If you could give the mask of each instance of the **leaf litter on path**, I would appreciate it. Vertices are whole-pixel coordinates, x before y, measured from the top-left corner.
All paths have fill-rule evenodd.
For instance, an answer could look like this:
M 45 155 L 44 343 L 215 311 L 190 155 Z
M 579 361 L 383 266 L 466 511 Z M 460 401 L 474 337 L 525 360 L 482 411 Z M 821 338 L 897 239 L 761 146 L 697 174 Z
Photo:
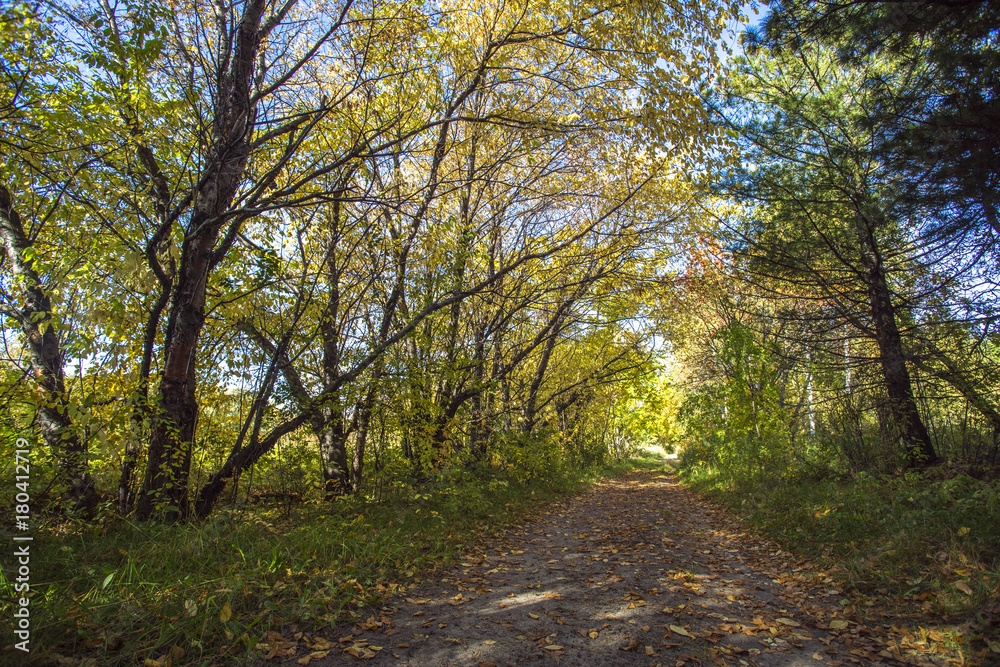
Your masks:
M 340 650 L 318 651 L 278 659 L 321 667 L 356 663 L 417 667 L 454 666 L 500 667 L 529 664 L 589 667 L 777 666 L 914 665 L 960 664 L 941 647 L 916 655 L 899 654 L 899 629 L 867 621 L 821 570 L 793 559 L 775 545 L 747 533 L 730 517 L 683 488 L 673 476 L 639 469 L 549 507 L 545 514 L 472 552 L 447 574 L 387 603 L 374 619 L 340 627 Z

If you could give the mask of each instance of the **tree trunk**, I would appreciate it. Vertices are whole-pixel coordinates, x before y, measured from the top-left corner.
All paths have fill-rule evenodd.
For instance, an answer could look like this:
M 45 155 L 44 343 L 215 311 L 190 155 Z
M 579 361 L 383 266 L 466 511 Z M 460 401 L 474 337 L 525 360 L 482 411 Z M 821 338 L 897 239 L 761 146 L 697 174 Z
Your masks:
M 162 285 L 161 293 L 147 319 L 144 339 L 143 354 L 139 371 L 139 384 L 132 396 L 132 413 L 130 419 L 130 427 L 131 431 L 122 463 L 118 485 L 118 511 L 123 516 L 130 512 L 134 503 L 133 479 L 145 431 L 152 416 L 149 403 L 149 379 L 157 328 L 162 313 L 169 299 L 170 293 L 170 282 Z
M 855 219 L 861 245 L 861 258 L 867 273 L 866 278 L 871 312 L 885 385 L 887 400 L 883 414 L 883 430 L 900 441 L 907 465 L 920 466 L 934 464 L 938 459 L 916 404 L 891 295 L 883 268 L 882 259 L 868 218 L 859 211 Z
M 188 510 L 188 478 L 198 414 L 196 395 L 196 358 L 199 338 L 204 326 L 207 284 L 212 271 L 234 241 L 239 224 L 227 215 L 248 164 L 256 110 L 250 99 L 261 36 L 260 27 L 266 0 L 248 0 L 234 34 L 231 60 L 227 70 L 220 71 L 216 84 L 212 142 L 193 202 L 191 215 L 181 249 L 181 258 L 171 296 L 170 316 L 165 330 L 164 361 L 157 403 L 154 407 L 153 427 L 142 494 L 137 507 L 138 519 L 143 520 L 158 516 L 169 522 L 185 518 Z M 222 244 L 216 248 L 221 229 L 228 222 L 231 227 Z
M 323 365 L 322 370 L 323 392 L 329 395 L 321 409 L 325 426 L 318 435 L 324 485 L 324 497 L 328 502 L 351 491 L 350 470 L 347 451 L 348 428 L 345 423 L 343 399 L 340 391 L 332 389 L 340 379 L 341 361 L 341 334 L 339 323 L 341 304 L 340 286 L 341 272 L 339 251 L 341 211 L 341 198 L 346 190 L 343 184 L 351 178 L 350 172 L 337 189 L 327 222 L 327 244 L 325 258 L 325 277 L 327 285 L 327 301 L 320 325 L 323 349 Z
M 198 414 L 196 395 L 196 357 L 198 340 L 205 321 L 206 284 L 210 271 L 209 262 L 217 234 L 202 233 L 186 241 L 175 288 L 171 301 L 171 311 L 165 335 L 164 368 L 160 383 L 157 402 L 153 407 L 153 428 L 142 492 L 137 509 L 138 519 L 145 520 L 156 514 L 169 523 L 186 517 L 188 508 L 188 477 Z M 208 222 L 203 215 L 194 215 L 189 228 L 191 235 Z
M 21 220 L 10 194 L 4 185 L 0 184 L 0 236 L 18 288 L 24 301 L 22 309 L 11 313 L 20 324 L 30 353 L 30 362 L 35 381 L 41 392 L 37 421 L 42 438 L 60 464 L 60 484 L 66 497 L 75 509 L 83 510 L 89 515 L 96 506 L 96 495 L 93 482 L 88 472 L 87 447 L 75 431 L 71 420 L 65 386 L 63 352 L 53 324 L 51 302 L 41 285 L 40 277 L 24 253 L 32 246 L 25 234 Z

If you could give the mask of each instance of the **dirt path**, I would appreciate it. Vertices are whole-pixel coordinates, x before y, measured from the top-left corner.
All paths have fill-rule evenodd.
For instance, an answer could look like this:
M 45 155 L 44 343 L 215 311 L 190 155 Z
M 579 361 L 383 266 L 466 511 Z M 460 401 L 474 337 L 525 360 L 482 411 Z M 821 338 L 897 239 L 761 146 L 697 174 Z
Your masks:
M 885 627 L 867 628 L 842 596 L 821 573 L 795 565 L 773 545 L 739 532 L 734 523 L 660 472 L 635 471 L 553 506 L 542 516 L 475 553 L 443 578 L 415 589 L 363 623 L 341 628 L 341 636 L 328 638 L 298 636 L 299 651 L 287 663 L 324 667 L 354 663 L 417 667 L 539 665 L 563 666 L 798 665 L 901 664 L 885 650 Z

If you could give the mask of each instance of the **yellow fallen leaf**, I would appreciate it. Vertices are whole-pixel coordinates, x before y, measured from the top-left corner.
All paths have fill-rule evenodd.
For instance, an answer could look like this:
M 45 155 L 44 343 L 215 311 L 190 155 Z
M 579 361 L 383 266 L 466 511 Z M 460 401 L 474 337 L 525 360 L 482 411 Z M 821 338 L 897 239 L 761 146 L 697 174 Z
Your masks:
M 682 627 L 675 625 L 669 625 L 669 629 L 673 632 L 690 638 L 694 638 L 687 630 Z
M 817 652 L 812 655 L 813 660 L 822 661 L 824 660 L 824 656 Z
M 796 627 L 800 627 L 800 623 L 792 619 L 788 618 L 776 618 L 777 622 L 783 624 L 787 626 Z
M 830 629 L 844 629 L 848 627 L 849 623 L 845 620 L 838 619 L 830 621 Z
M 491 645 L 496 644 L 496 641 L 494 640 L 485 640 L 483 643 L 487 645 Z
M 645 648 L 645 652 L 647 656 L 653 656 L 656 654 L 655 653 L 654 649 L 650 646 L 646 646 Z
M 973 593 L 972 589 L 968 585 L 963 582 L 956 582 L 954 586 L 962 592 L 968 595 L 972 595 Z
M 548 646 L 544 646 L 545 650 L 554 651 L 562 650 L 564 648 L 560 645 L 546 645 Z
M 539 615 L 537 615 L 533 613 L 530 613 L 527 615 L 533 619 L 537 620 L 540 618 Z
M 958 536 L 963 536 L 970 532 L 970 528 L 966 527 L 961 527 L 957 532 Z
M 227 622 L 231 618 L 232 614 L 232 610 L 229 602 L 227 601 L 223 606 L 220 611 L 219 618 L 221 622 Z
M 599 635 L 600 634 L 596 631 L 591 631 L 588 636 L 592 639 L 596 639 Z

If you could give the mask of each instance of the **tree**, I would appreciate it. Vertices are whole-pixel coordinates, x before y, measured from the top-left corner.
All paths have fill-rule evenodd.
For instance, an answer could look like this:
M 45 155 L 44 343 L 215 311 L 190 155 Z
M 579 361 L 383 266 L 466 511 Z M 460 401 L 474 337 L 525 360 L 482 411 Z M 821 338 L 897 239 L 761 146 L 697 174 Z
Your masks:
M 995 3 L 976 0 L 954 2 L 939 0 L 905 3 L 872 0 L 851 3 L 790 1 L 775 4 L 757 40 L 779 49 L 786 45 L 795 48 L 810 39 L 835 48 L 842 63 L 861 68 L 880 59 L 890 59 L 901 76 L 870 68 L 863 83 L 869 92 L 865 113 L 854 120 L 871 137 L 873 154 L 883 161 L 897 198 L 920 212 L 919 235 L 950 244 L 960 244 L 967 253 L 983 256 L 982 279 L 995 283 L 999 229 L 996 194 L 1000 181 L 1000 75 L 1000 53 L 994 36 L 1000 13 Z M 972 292 L 968 317 L 992 318 L 996 304 L 980 302 Z
M 59 466 L 59 485 L 75 508 L 92 511 L 96 504 L 96 495 L 87 460 L 87 442 L 81 439 L 73 419 L 78 407 L 67 390 L 65 377 L 66 347 L 70 326 L 57 311 L 52 297 L 59 295 L 63 270 L 68 273 L 76 256 L 64 257 L 61 266 L 47 266 L 34 242 L 39 232 L 68 207 L 66 191 L 92 158 L 67 154 L 67 147 L 81 151 L 81 127 L 73 127 L 66 145 L 57 145 L 51 134 L 70 128 L 80 98 L 60 95 L 53 80 L 60 77 L 69 83 L 65 90 L 70 92 L 77 73 L 67 62 L 69 55 L 55 38 L 52 26 L 25 6 L 9 6 L 0 12 L 0 80 L 3 84 L 0 108 L 4 129 L 0 137 L 5 160 L 0 175 L 0 240 L 5 268 L 11 273 L 4 278 L 2 312 L 13 320 L 22 333 L 28 358 L 26 373 L 36 385 L 37 393 L 30 400 L 34 405 L 40 434 Z M 30 216 L 27 230 L 22 215 L 26 210 Z M 14 194 L 22 188 L 20 203 Z
M 61 340 L 63 363 L 86 361 L 100 381 L 106 426 L 129 422 L 128 434 L 112 434 L 122 456 L 118 508 L 126 513 L 133 503 L 136 474 L 146 465 L 136 506 L 139 519 L 181 520 L 188 514 L 192 462 L 206 433 L 197 419 L 203 405 L 215 400 L 249 406 L 236 418 L 228 454 L 199 492 L 196 513 L 206 515 L 226 484 L 290 434 L 307 424 L 317 438 L 329 496 L 362 488 L 369 426 L 394 372 L 425 358 L 432 415 L 406 415 L 428 427 L 441 461 L 472 412 L 475 426 L 468 447 L 485 456 L 483 426 L 499 413 L 505 420 L 523 409 L 528 431 L 549 417 L 551 364 L 592 294 L 605 292 L 623 257 L 638 254 L 671 220 L 650 223 L 652 207 L 677 203 L 665 187 L 654 192 L 666 169 L 712 149 L 711 129 L 699 113 L 688 81 L 706 78 L 716 60 L 713 39 L 732 7 L 715 9 L 694 3 L 551 3 L 542 11 L 523 3 L 467 7 L 348 1 L 330 6 L 249 0 L 224 7 L 201 2 L 170 9 L 142 2 L 39 5 L 60 27 L 50 35 L 69 54 L 60 62 L 73 76 L 37 75 L 45 90 L 35 101 L 73 100 L 72 114 L 50 114 L 45 149 L 53 166 L 39 201 L 71 203 L 53 207 L 39 236 L 25 232 L 43 263 L 37 277 L 95 305 L 90 312 L 72 312 L 75 336 Z M 72 268 L 49 271 L 55 257 L 69 257 Z M 60 306 L 36 300 L 42 320 Z M 528 377 L 524 402 L 509 385 Z M 84 249 L 74 231 L 100 239 Z
M 870 107 L 870 96 L 862 82 L 875 73 L 893 67 L 894 63 L 872 63 L 866 71 L 841 66 L 827 48 L 804 46 L 759 52 L 741 64 L 739 83 L 732 91 L 728 114 L 719 109 L 724 123 L 736 131 L 747 147 L 746 162 L 727 179 L 726 190 L 742 201 L 756 205 L 748 226 L 735 231 L 734 243 L 761 280 L 758 284 L 780 296 L 825 305 L 812 311 L 849 325 L 875 342 L 885 396 L 879 413 L 884 439 L 899 443 L 899 450 L 909 465 L 931 464 L 938 458 L 917 407 L 909 371 L 902 322 L 908 322 L 927 294 L 914 290 L 906 275 L 922 274 L 943 258 L 934 247 L 917 246 L 906 218 L 911 212 L 891 191 L 890 178 L 872 148 L 877 130 L 859 134 L 851 114 L 862 114 Z

